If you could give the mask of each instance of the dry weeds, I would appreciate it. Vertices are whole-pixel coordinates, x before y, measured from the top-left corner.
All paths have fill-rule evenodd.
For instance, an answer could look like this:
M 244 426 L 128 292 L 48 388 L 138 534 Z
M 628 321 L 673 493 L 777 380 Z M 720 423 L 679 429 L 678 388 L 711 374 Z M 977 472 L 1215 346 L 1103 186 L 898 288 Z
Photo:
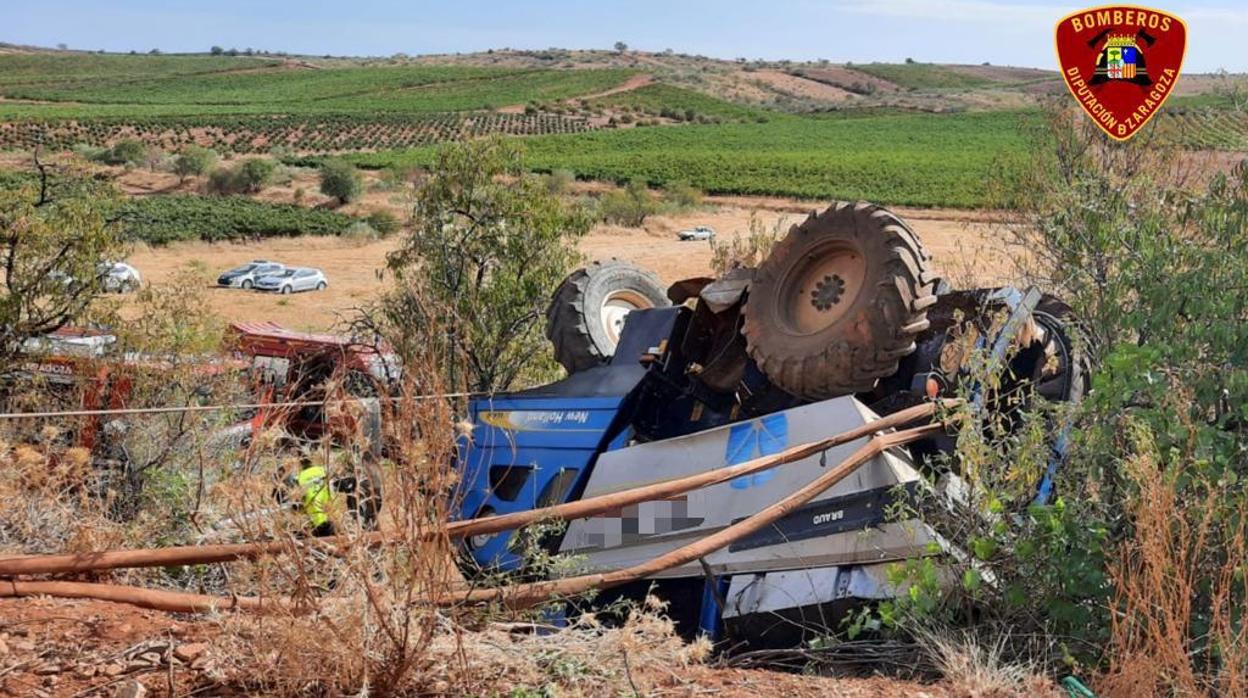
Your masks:
M 956 635 L 931 631 L 918 633 L 919 639 L 950 690 L 956 695 L 972 698 L 1006 698 L 1012 696 L 1058 696 L 1059 692 L 1038 664 L 1009 662 L 1006 658 L 1009 637 L 1003 634 L 987 644 L 968 631 Z

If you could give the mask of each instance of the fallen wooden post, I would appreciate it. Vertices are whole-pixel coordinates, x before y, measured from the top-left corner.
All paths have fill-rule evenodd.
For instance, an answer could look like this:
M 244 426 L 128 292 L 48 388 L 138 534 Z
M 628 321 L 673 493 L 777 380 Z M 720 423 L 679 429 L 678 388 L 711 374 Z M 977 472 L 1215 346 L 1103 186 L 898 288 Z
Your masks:
M 577 519 L 648 501 L 661 500 L 803 459 L 820 452 L 889 429 L 934 416 L 939 408 L 956 406 L 957 399 L 908 408 L 828 438 L 790 448 L 780 453 L 762 457 L 738 465 L 712 469 L 685 477 L 544 508 L 448 523 L 444 532 L 453 539 L 514 529 L 540 521 Z M 324 552 L 333 553 L 358 545 L 374 546 L 399 540 L 398 536 L 381 532 L 372 532 L 357 536 L 340 536 L 254 543 L 209 545 L 42 555 L 28 555 L 0 558 L 0 579 L 26 575 L 69 574 L 113 569 L 155 567 L 218 563 L 280 554 L 302 547 L 314 547 Z M 442 531 L 429 531 L 428 536 L 438 535 Z
M 846 459 L 800 489 L 749 517 L 694 542 L 641 564 L 611 572 L 448 594 L 419 601 L 447 606 L 468 603 L 499 602 L 513 608 L 529 607 L 555 597 L 572 595 L 595 589 L 606 588 L 648 577 L 671 568 L 697 560 L 773 523 L 841 481 L 869 459 L 891 448 L 933 435 L 945 427 L 942 423 L 935 423 L 899 432 L 876 436 Z M 11 597 L 40 595 L 108 600 L 167 611 L 192 612 L 232 609 L 263 610 L 290 602 L 286 599 L 247 597 L 218 597 L 178 592 L 159 591 L 124 585 L 13 580 L 0 580 L 0 597 Z
M 533 606 L 553 597 L 574 595 L 594 589 L 603 589 L 642 579 L 672 568 L 695 561 L 775 522 L 842 480 L 871 458 L 890 448 L 934 435 L 943 428 L 943 424 L 932 424 L 912 429 L 875 437 L 844 461 L 793 493 L 753 515 L 696 541 L 640 564 L 609 572 L 449 594 L 437 600 L 440 605 L 453 605 L 466 602 L 499 602 L 511 608 L 523 608 Z

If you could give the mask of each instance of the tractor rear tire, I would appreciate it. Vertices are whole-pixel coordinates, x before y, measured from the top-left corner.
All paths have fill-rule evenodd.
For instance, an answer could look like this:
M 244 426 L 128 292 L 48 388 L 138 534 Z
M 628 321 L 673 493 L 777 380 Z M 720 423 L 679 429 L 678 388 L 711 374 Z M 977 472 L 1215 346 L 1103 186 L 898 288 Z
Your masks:
M 1045 293 L 1033 313 L 1034 320 L 1049 333 L 1045 351 L 1050 360 L 1040 362 L 1035 373 L 1031 378 L 1035 385 L 1036 394 L 1041 398 L 1053 402 L 1079 403 L 1091 388 L 1091 363 L 1083 343 L 1088 334 L 1080 329 L 1079 322 L 1070 306 L 1054 296 Z
M 744 309 L 744 328 L 749 354 L 772 383 L 798 397 L 816 400 L 871 390 L 877 380 L 897 372 L 899 359 L 915 351 L 915 337 L 929 326 L 926 310 L 936 302 L 937 275 L 930 269 L 930 256 L 908 226 L 891 212 L 866 202 L 839 202 L 792 228 L 757 270 Z
M 361 524 L 366 530 L 373 531 L 377 530 L 380 524 L 379 520 L 383 503 L 383 477 L 381 469 L 377 462 L 367 461 L 356 466 L 356 486 L 353 492 L 348 494 L 348 507 L 357 517 Z
M 604 262 L 596 262 L 569 275 L 557 289 L 547 310 L 547 336 L 554 345 L 555 358 L 570 374 L 603 364 L 613 356 L 626 315 L 630 310 L 670 306 L 670 302 L 658 277 L 649 271 L 629 263 L 614 259 Z

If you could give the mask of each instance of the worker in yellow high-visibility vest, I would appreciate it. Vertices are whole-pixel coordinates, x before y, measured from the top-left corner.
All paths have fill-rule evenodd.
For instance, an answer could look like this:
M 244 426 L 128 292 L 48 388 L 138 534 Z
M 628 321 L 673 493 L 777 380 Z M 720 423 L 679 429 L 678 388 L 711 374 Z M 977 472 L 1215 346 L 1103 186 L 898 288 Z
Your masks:
M 302 511 L 308 518 L 314 536 L 328 536 L 335 532 L 329 513 L 333 497 L 331 485 L 327 473 L 323 467 L 307 464 L 296 476 L 295 483 L 302 494 Z

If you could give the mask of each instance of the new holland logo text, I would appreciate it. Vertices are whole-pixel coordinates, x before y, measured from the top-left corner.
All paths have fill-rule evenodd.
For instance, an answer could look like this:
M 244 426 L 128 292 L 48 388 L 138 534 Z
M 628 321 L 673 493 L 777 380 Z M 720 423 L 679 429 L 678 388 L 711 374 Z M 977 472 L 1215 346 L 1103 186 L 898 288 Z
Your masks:
M 1068 15 L 1058 22 L 1056 29 L 1056 47 L 1062 75 L 1073 96 L 1099 127 L 1116 140 L 1127 140 L 1157 113 L 1174 89 L 1181 68 L 1186 46 L 1186 26 L 1181 19 L 1163 11 L 1132 6 L 1106 6 L 1084 10 Z

